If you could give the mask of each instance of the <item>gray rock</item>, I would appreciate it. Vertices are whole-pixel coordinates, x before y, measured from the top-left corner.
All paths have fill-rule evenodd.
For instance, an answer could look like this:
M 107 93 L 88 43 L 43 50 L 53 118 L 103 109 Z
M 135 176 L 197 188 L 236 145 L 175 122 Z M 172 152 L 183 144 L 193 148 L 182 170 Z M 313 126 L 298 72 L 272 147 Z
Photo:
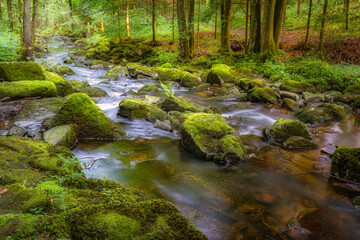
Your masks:
M 26 130 L 22 128 L 15 125 L 11 127 L 7 134 L 7 136 L 22 136 L 20 137 L 26 136 L 24 135 L 28 132 Z
M 325 98 L 324 100 L 324 95 L 323 95 L 319 93 L 317 93 L 303 92 L 303 98 L 307 104 L 311 103 L 315 103 L 324 102 Z
M 294 101 L 298 101 L 300 98 L 298 94 L 286 91 L 280 91 L 280 94 L 281 98 L 288 98 L 294 100 Z
M 59 146 L 72 147 L 76 141 L 77 137 L 76 131 L 76 127 L 73 125 L 62 125 L 53 128 L 49 130 L 44 133 L 44 140 L 49 143 L 53 145 Z
M 283 98 L 282 106 L 288 110 L 295 112 L 299 110 L 300 107 L 298 103 L 292 99 L 288 98 Z
M 155 128 L 161 129 L 167 131 L 171 131 L 172 129 L 171 125 L 168 125 L 167 123 L 159 121 L 160 120 L 156 120 L 155 124 L 154 125 Z
M 89 68 L 93 70 L 100 69 L 104 69 L 104 66 L 101 64 L 97 64 L 99 65 L 93 65 Z

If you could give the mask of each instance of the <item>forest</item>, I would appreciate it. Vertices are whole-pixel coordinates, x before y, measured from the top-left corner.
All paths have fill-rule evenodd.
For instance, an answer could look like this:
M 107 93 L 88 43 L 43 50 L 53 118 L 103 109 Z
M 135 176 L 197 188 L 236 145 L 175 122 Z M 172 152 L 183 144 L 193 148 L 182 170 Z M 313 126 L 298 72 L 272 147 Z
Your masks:
M 115 239 L 192 239 L 228 240 L 281 239 L 360 240 L 360 0 L 0 0 L 0 239 Z

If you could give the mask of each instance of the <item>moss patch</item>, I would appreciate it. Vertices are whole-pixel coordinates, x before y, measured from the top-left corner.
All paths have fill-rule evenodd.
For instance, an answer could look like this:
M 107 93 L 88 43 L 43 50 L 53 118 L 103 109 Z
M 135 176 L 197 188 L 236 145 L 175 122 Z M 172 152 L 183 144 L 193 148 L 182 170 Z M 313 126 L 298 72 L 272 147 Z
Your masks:
M 95 87 L 89 86 L 91 85 L 87 82 L 76 80 L 70 80 L 69 82 L 76 92 L 83 93 L 87 94 L 89 97 L 101 97 L 108 96 L 108 94 L 102 89 Z
M 18 99 L 34 97 L 53 97 L 57 96 L 57 90 L 55 84 L 51 82 L 47 81 L 17 81 L 15 82 L 10 82 L 0 83 L 0 98 L 6 97 L 10 97 L 12 99 Z
M 46 80 L 42 67 L 39 63 L 29 62 L 21 62 L 1 63 L 0 61 L 0 81 L 14 81 L 35 80 Z
M 266 87 L 266 83 L 264 81 L 260 80 L 252 79 L 248 78 L 245 78 L 241 79 L 235 80 L 235 84 L 241 89 L 247 91 L 253 88 L 257 87 L 261 88 Z
M 208 83 L 221 85 L 225 83 L 231 82 L 232 80 L 231 68 L 228 66 L 224 64 L 214 64 L 210 70 L 210 71 L 207 76 L 207 81 Z
M 182 77 L 180 83 L 181 86 L 189 88 L 195 87 L 201 84 L 202 83 L 200 79 L 200 78 L 193 74 L 186 72 L 185 73 Z
M 309 132 L 305 124 L 299 121 L 295 120 L 288 120 L 281 118 L 280 117 L 272 126 L 266 127 L 264 128 L 262 133 L 265 138 L 270 140 L 282 142 L 288 139 L 289 137 L 296 136 L 302 137 L 306 139 L 311 140 L 311 137 Z
M 109 70 L 109 71 L 106 75 L 106 77 L 111 78 L 117 79 L 119 78 L 123 78 L 129 76 L 129 75 L 128 71 L 126 67 L 118 66 L 117 66 L 113 68 Z
M 150 77 L 153 79 L 158 79 L 158 75 L 155 71 L 150 68 L 146 66 L 133 63 L 128 63 L 127 66 L 128 71 L 130 76 L 134 78 L 136 78 L 140 75 L 141 75 L 145 76 Z
M 152 69 L 158 74 L 158 76 L 160 81 L 175 81 L 180 82 L 182 78 L 186 72 L 175 68 L 168 68 L 156 67 Z
M 270 88 L 262 88 L 256 87 L 248 91 L 248 100 L 252 101 L 250 102 L 268 103 L 272 103 L 272 104 L 276 103 L 278 99 L 276 94 L 274 90 Z
M 61 96 L 65 96 L 76 92 L 76 91 L 72 85 L 66 80 L 57 74 L 55 73 L 49 72 L 45 72 L 46 80 L 52 82 L 56 85 L 58 95 Z
M 337 148 L 333 156 L 331 169 L 331 173 L 336 176 L 347 179 L 353 181 L 360 182 L 360 148 L 356 148 L 342 146 Z
M 44 133 L 44 140 L 49 143 L 53 145 L 64 146 L 69 148 L 73 146 L 76 141 L 77 137 L 77 130 L 75 125 L 60 125 L 62 126 L 55 127 Z
M 160 108 L 167 112 L 171 111 L 186 112 L 184 111 L 196 112 L 200 112 L 203 110 L 202 109 L 187 99 L 181 97 L 177 97 L 173 96 L 171 97 L 167 97 L 161 102 L 158 105 Z
M 156 121 L 156 119 L 162 120 L 166 117 L 166 113 L 158 107 L 154 105 L 150 104 L 146 102 L 141 99 L 130 98 L 126 98 L 120 102 L 119 107 L 118 115 L 123 117 L 128 118 L 131 120 L 138 119 L 146 119 Z
M 292 80 L 287 80 L 280 85 L 280 89 L 284 91 L 287 91 L 297 93 L 308 92 L 315 93 L 316 91 L 315 87 L 311 84 L 310 83 L 300 82 Z

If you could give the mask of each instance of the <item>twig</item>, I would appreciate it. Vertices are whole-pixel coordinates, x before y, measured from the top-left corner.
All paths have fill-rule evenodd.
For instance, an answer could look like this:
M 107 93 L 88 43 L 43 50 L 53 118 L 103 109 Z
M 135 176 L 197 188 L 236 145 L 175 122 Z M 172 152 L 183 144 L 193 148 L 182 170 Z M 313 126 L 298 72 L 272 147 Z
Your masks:
M 88 164 L 87 164 L 85 169 L 91 169 L 93 166 L 99 159 L 96 159 L 92 161 Z
M 330 174 L 329 176 L 332 178 L 343 181 L 349 183 L 357 185 L 360 185 L 360 183 L 355 182 L 350 180 L 344 179 Z

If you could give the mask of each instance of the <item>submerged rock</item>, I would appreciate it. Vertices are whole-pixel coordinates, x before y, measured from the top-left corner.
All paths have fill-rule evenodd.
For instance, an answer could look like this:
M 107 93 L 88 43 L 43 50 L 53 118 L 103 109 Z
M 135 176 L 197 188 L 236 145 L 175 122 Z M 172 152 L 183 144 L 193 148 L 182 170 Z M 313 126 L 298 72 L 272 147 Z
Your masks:
M 54 83 L 53 83 L 49 81 L 37 81 L 33 80 L 35 81 L 20 81 L 8 82 L 0 83 L 0 98 L 8 97 L 13 100 L 16 99 L 28 98 L 35 97 L 56 97 L 57 95 L 57 89 Z
M 284 143 L 284 145 L 288 148 L 292 149 L 307 148 L 317 148 L 318 146 L 318 145 L 308 139 L 304 138 L 300 136 L 291 136 L 293 137 L 289 137 Z
M 76 124 L 79 130 L 78 135 L 79 139 L 116 139 L 123 135 L 122 131 L 108 118 L 105 115 L 87 95 L 82 93 L 76 93 L 67 97 L 64 103 L 52 121 L 51 128 L 56 127 L 62 125 L 72 124 Z
M 158 79 L 158 74 L 150 68 L 146 66 L 133 63 L 128 63 L 127 66 L 128 71 L 130 76 L 134 78 L 137 78 L 139 74 L 140 75 L 151 77 L 153 79 Z
M 182 97 L 168 96 L 161 102 L 158 105 L 160 108 L 167 112 L 171 111 L 186 112 L 184 111 L 196 112 L 200 112 L 203 110 L 202 109 L 190 101 Z
M 147 119 L 150 121 L 154 121 L 154 123 L 157 119 L 161 120 L 165 120 L 166 116 L 166 112 L 165 112 L 161 109 L 155 105 L 148 103 L 141 99 L 133 98 L 126 98 L 120 102 L 119 107 L 118 114 L 119 116 L 127 118 L 131 120 L 138 119 Z
M 331 169 L 331 173 L 336 176 L 353 181 L 358 182 L 360 183 L 360 148 L 348 147 L 342 146 L 337 148 L 333 156 Z
M 221 164 L 239 161 L 245 159 L 246 151 L 242 144 L 240 138 L 234 135 L 234 131 L 226 122 L 221 115 L 216 114 L 194 113 L 186 116 L 180 128 L 181 142 L 182 146 L 194 154 L 201 158 L 214 161 Z
M 266 127 L 262 131 L 264 138 L 274 141 L 282 142 L 286 140 L 291 137 L 296 136 L 302 137 L 306 139 L 311 140 L 311 136 L 305 124 L 297 120 L 286 120 L 288 119 L 279 118 L 272 126 Z
M 210 71 L 207 76 L 207 82 L 213 84 L 223 85 L 225 83 L 232 82 L 232 78 L 231 69 L 230 67 L 224 64 L 214 64 L 210 70 Z
M 60 146 L 64 146 L 70 148 L 73 146 L 76 141 L 77 137 L 77 133 L 76 132 L 77 130 L 75 125 L 60 125 L 62 126 L 55 127 L 49 130 L 44 133 L 44 140 L 49 143 L 53 145 Z
M 263 88 L 255 87 L 249 91 L 247 96 L 250 101 L 252 102 L 267 103 L 271 103 L 273 104 L 277 102 L 277 96 L 274 90 L 270 88 Z
M 304 82 L 300 82 L 291 80 L 287 80 L 280 85 L 280 89 L 284 91 L 287 91 L 295 93 L 299 93 L 306 92 L 315 93 L 316 91 L 315 87 L 312 84 Z
M 11 81 L 38 80 L 36 81 L 42 80 L 46 80 L 42 67 L 39 63 L 31 62 L 17 62 L 1 63 L 0 61 L 0 81 Z

